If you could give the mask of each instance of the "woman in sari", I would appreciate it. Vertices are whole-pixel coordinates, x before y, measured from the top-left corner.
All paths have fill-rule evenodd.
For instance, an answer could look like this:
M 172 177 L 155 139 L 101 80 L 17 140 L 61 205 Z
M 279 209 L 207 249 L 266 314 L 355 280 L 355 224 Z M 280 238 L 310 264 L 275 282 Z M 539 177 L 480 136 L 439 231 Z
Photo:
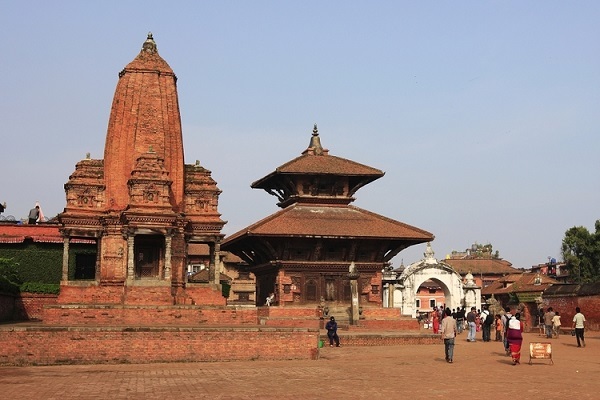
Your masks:
M 507 340 L 509 345 L 510 352 L 512 357 L 513 365 L 520 364 L 520 356 L 522 341 L 523 324 L 520 320 L 520 313 L 516 313 L 508 322 L 507 336 Z
M 438 308 L 436 307 L 434 307 L 432 313 L 432 323 L 433 333 L 435 334 L 439 333 L 439 329 L 440 321 L 439 317 Z

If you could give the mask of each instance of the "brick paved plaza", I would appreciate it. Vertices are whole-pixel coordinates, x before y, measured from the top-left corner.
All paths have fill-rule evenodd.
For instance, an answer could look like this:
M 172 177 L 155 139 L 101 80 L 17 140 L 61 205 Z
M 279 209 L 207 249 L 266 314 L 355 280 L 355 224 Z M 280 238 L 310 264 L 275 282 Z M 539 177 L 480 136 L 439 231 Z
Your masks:
M 529 365 L 528 342 L 547 341 L 536 333 L 525 334 L 521 365 L 513 366 L 509 357 L 504 356 L 501 343 L 465 342 L 465 332 L 457 339 L 454 364 L 444 362 L 443 345 L 431 345 L 358 347 L 346 346 L 339 348 L 323 347 L 319 361 L 265 361 L 157 364 L 83 365 L 24 367 L 0 367 L 0 398 L 5 399 L 209 399 L 359 399 L 420 399 L 443 398 L 451 399 L 468 398 L 505 398 L 516 394 L 515 399 L 600 399 L 600 334 L 591 332 L 587 335 L 587 348 L 576 348 L 575 338 L 567 335 L 551 340 L 554 365 L 547 360 L 535 360 Z

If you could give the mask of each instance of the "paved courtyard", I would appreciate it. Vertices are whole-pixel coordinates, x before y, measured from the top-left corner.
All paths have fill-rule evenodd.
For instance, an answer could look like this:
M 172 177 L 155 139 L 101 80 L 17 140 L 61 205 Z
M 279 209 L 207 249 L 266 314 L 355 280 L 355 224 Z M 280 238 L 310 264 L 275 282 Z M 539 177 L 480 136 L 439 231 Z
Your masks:
M 554 365 L 548 359 L 533 360 L 533 365 L 529 365 L 528 342 L 547 341 L 536 333 L 525 334 L 521 365 L 513 366 L 509 357 L 504 355 L 501 343 L 465 342 L 465 332 L 457 339 L 454 364 L 444 362 L 443 345 L 426 345 L 375 347 L 344 347 L 336 348 L 323 347 L 319 361 L 263 361 L 163 364 L 77 365 L 26 367 L 0 367 L 0 399 L 162 399 L 322 399 L 422 399 L 443 398 L 447 399 L 474 398 L 556 399 L 600 399 L 600 333 L 587 333 L 587 348 L 576 348 L 575 338 L 566 335 L 551 340 Z

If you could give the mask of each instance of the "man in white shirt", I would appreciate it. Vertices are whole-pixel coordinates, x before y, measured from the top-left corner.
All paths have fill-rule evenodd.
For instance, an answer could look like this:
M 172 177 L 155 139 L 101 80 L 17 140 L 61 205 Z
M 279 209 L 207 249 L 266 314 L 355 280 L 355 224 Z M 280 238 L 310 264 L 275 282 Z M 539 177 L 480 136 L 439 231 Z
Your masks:
M 577 347 L 585 347 L 584 333 L 585 317 L 581 312 L 580 308 L 576 306 L 576 313 L 573 319 L 573 327 L 575 330 L 577 341 Z

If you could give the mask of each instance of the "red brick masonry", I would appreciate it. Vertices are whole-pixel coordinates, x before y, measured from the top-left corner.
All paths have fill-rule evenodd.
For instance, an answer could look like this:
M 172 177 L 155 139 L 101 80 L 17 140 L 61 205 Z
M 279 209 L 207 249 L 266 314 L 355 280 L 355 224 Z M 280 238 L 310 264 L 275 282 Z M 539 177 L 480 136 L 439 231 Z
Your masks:
M 319 329 L 251 327 L 246 328 L 220 327 L 201 328 L 163 327 L 132 328 L 124 327 L 61 327 L 8 325 L 0 327 L 0 365 L 24 365 L 122 363 L 182 362 L 217 361 L 317 359 L 319 334 Z

